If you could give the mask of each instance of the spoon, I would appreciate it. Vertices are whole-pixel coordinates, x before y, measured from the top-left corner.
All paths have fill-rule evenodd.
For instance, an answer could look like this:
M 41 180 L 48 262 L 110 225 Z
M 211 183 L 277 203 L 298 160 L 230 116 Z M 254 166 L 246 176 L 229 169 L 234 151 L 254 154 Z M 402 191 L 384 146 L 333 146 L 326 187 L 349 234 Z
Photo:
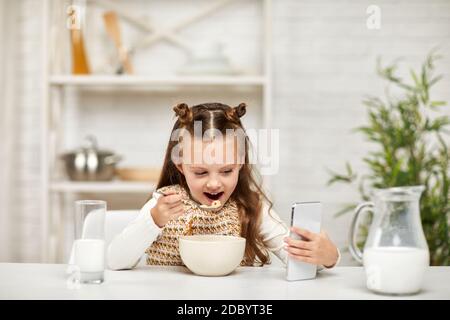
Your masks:
M 185 229 L 184 235 L 192 235 L 193 233 L 193 222 L 195 218 L 195 216 L 193 212 L 189 212 L 186 218 L 186 221 L 188 221 L 186 231 Z M 221 207 L 222 205 L 220 201 L 221 200 L 214 200 L 211 205 L 206 205 L 200 204 L 194 201 L 197 205 L 200 208 L 207 211 L 212 211 L 217 209 Z M 157 191 L 154 192 L 158 194 L 161 196 L 167 196 L 167 195 L 161 192 L 155 192 Z
M 210 211 L 220 208 L 222 204 L 221 204 L 220 200 L 215 200 L 215 202 L 214 200 L 210 206 L 206 205 L 199 205 L 200 208 L 204 210 Z
M 211 205 L 207 205 L 201 204 L 193 200 L 192 201 L 196 203 L 197 206 L 201 209 L 208 211 L 212 211 L 217 209 L 221 207 L 222 205 L 220 200 L 217 200 L 213 201 Z M 161 192 L 154 192 L 162 196 L 167 196 L 167 195 Z

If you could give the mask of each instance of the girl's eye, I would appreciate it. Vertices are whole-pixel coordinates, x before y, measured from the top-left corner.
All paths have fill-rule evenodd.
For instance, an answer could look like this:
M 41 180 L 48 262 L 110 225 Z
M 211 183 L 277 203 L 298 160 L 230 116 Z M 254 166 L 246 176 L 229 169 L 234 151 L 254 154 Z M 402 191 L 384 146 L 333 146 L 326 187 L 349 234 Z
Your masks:
M 207 173 L 205 172 L 195 172 L 194 174 L 197 176 L 201 176 Z
M 230 174 L 233 170 L 232 169 L 229 169 L 222 172 L 225 174 Z

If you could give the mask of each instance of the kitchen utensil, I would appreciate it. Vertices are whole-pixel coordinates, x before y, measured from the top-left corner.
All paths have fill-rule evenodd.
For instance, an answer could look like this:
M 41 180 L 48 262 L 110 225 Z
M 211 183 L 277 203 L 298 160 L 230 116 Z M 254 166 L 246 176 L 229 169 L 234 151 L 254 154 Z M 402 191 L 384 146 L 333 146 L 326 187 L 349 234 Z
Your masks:
M 197 202 L 195 200 L 191 199 L 193 203 L 195 203 L 200 209 L 208 211 L 214 211 L 222 207 L 222 203 L 219 200 L 213 201 L 211 205 L 204 205 Z M 155 192 L 157 191 L 153 192 L 161 196 L 166 196 L 166 194 L 159 192 Z M 189 214 L 188 221 L 191 221 L 192 214 Z
M 187 225 L 184 235 L 192 235 L 193 225 L 194 221 L 196 218 L 195 211 L 190 211 L 192 212 L 188 212 L 186 217 Z M 196 203 L 197 206 L 203 210 L 210 211 L 214 211 L 218 209 L 222 206 L 221 202 L 218 200 L 213 202 L 211 206 L 202 205 L 192 200 L 192 201 Z M 153 193 L 159 195 L 159 197 L 163 196 L 167 196 L 167 195 L 161 192 L 154 191 L 156 192 Z
M 109 35 L 113 40 L 118 51 L 119 59 L 121 63 L 121 67 L 119 68 L 118 73 L 123 73 L 123 69 L 128 74 L 133 74 L 133 69 L 130 61 L 128 55 L 128 53 L 122 42 L 119 26 L 119 23 L 117 15 L 114 11 L 109 11 L 104 14 L 104 20 L 107 31 Z
M 147 47 L 155 43 L 161 39 L 165 38 L 176 44 L 182 48 L 185 48 L 187 52 L 191 51 L 191 46 L 189 46 L 176 35 L 177 32 L 202 19 L 213 14 L 214 13 L 235 0 L 219 0 L 217 1 L 212 1 L 210 5 L 199 10 L 196 13 L 189 16 L 184 19 L 177 21 L 177 23 L 172 26 L 167 28 L 163 28 L 155 29 L 153 33 L 146 36 L 141 40 L 138 43 L 133 49 Z
M 222 205 L 220 201 L 218 200 L 215 201 L 214 200 L 210 206 L 206 205 L 201 205 L 199 206 L 201 209 L 210 211 L 215 210 L 221 207 Z
M 354 258 L 360 262 L 363 262 L 366 274 L 366 284 L 369 289 L 379 293 L 394 294 L 410 294 L 418 292 L 421 287 L 425 271 L 429 265 L 429 251 L 421 223 L 419 200 L 421 195 L 424 190 L 424 186 L 412 186 L 410 187 L 398 187 L 375 190 L 374 195 L 375 202 L 369 202 L 363 203 L 356 208 L 349 235 L 350 251 Z M 356 227 L 361 213 L 367 211 L 374 213 L 363 252 L 358 247 L 356 241 Z
M 154 26 L 149 22 L 134 14 L 125 6 L 121 6 L 112 1 L 106 0 L 89 0 L 109 10 L 113 10 L 117 12 L 119 16 L 138 27 L 150 34 L 148 34 L 141 38 L 132 45 L 128 51 L 129 55 L 133 55 L 138 50 L 149 46 L 161 40 L 166 40 L 175 45 L 191 56 L 193 50 L 190 44 L 176 33 L 196 22 L 201 20 L 219 10 L 225 6 L 236 0 L 220 0 L 212 2 L 209 6 L 205 7 L 191 15 L 179 21 L 171 27 L 158 27 Z
M 117 155 L 110 151 L 98 149 L 96 139 L 92 136 L 87 136 L 85 146 L 73 152 L 69 152 L 60 156 L 65 163 L 65 167 L 67 174 L 72 181 L 109 181 L 113 179 L 115 174 L 115 165 L 122 160 L 121 156 Z
M 148 19 L 137 15 L 133 12 L 126 6 L 107 0 L 89 0 L 92 2 L 108 10 L 116 11 L 119 17 L 125 20 L 146 32 L 156 34 L 164 37 L 168 41 L 187 53 L 191 53 L 190 45 L 183 39 L 179 36 L 174 33 L 161 30 L 153 25 Z M 135 52 L 143 46 L 143 37 L 129 47 L 128 53 L 131 58 Z
M 200 209 L 208 211 L 215 211 L 221 207 L 222 207 L 222 203 L 219 200 L 213 201 L 211 205 L 210 206 L 199 203 L 194 200 L 191 199 L 191 201 L 195 203 Z M 160 192 L 155 191 L 154 193 L 156 193 L 160 195 L 161 196 L 166 196 L 166 195 Z M 188 221 L 191 221 L 191 215 L 190 213 Z

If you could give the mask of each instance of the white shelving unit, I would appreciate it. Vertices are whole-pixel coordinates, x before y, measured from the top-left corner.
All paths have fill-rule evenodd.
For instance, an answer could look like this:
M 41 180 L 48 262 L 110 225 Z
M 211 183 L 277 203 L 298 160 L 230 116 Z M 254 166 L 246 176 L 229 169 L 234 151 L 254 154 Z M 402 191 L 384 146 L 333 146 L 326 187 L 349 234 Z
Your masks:
M 62 211 L 64 207 L 64 202 L 67 196 L 79 193 L 112 194 L 117 193 L 141 193 L 150 194 L 154 189 L 155 185 L 151 183 L 115 181 L 109 182 L 77 182 L 62 180 L 58 172 L 57 159 L 64 137 L 64 126 L 62 122 L 64 110 L 64 93 L 67 87 L 74 87 L 80 89 L 98 87 L 129 89 L 138 89 L 143 87 L 151 92 L 152 87 L 170 86 L 190 87 L 200 88 L 208 86 L 217 86 L 231 91 L 235 87 L 241 87 L 245 86 L 257 88 L 261 92 L 262 110 L 261 119 L 264 128 L 270 128 L 271 98 L 271 0 L 261 0 L 264 38 L 262 51 L 263 57 L 263 70 L 261 75 L 217 76 L 165 76 L 161 77 L 149 76 L 127 75 L 116 76 L 112 75 L 98 75 L 76 76 L 69 74 L 54 74 L 50 61 L 51 36 L 50 13 L 53 0 L 44 0 L 42 52 L 44 69 L 43 76 L 42 114 L 42 147 L 41 151 L 42 171 L 41 215 L 42 227 L 42 262 L 63 262 L 63 244 L 65 220 Z
M 121 181 L 103 182 L 79 182 L 61 181 L 56 182 L 52 182 L 50 185 L 50 191 L 55 192 L 73 192 L 96 193 L 151 193 L 154 189 L 155 185 L 153 183 L 137 182 L 125 182 Z
M 53 86 L 131 86 L 137 86 L 166 85 L 170 86 L 174 85 L 191 86 L 259 86 L 263 87 L 268 79 L 266 77 L 250 76 L 205 76 L 189 77 L 185 76 L 181 77 L 177 76 L 165 77 L 127 76 L 129 75 L 119 76 L 77 76 L 55 75 L 50 77 L 50 84 Z

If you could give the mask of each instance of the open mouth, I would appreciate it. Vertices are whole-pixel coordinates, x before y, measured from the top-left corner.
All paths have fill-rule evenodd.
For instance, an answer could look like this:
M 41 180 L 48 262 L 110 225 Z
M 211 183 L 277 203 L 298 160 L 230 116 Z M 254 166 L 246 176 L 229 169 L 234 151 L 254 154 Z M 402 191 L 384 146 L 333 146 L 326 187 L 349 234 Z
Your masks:
M 220 198 L 224 193 L 225 192 L 211 193 L 204 192 L 204 195 L 209 199 L 213 201 L 220 199 Z

